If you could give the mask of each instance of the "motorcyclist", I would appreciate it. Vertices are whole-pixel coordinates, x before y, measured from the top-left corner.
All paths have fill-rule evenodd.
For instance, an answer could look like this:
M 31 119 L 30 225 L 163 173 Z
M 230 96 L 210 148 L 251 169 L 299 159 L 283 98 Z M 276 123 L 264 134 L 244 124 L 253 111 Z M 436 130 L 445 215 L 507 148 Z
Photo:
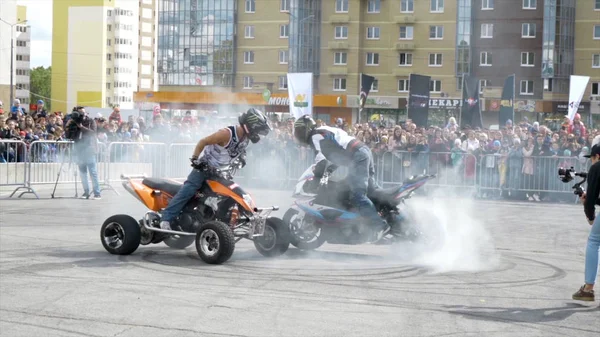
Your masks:
M 367 193 L 370 188 L 374 188 L 374 164 L 371 151 L 366 145 L 339 128 L 324 126 L 316 127 L 316 123 L 308 114 L 297 120 L 294 124 L 294 135 L 298 142 L 308 145 L 317 152 L 315 160 L 317 168 L 324 167 L 321 162 L 325 160 L 339 166 L 347 166 L 349 170 L 347 177 L 351 193 L 351 204 L 357 208 L 359 214 L 370 221 L 373 228 L 373 234 L 369 241 L 373 243 L 380 240 L 390 229 L 386 221 L 381 218 L 371 200 L 367 197 Z M 318 175 L 322 169 L 315 169 L 315 178 L 319 178 Z
M 206 174 L 208 170 L 221 168 L 230 164 L 232 160 L 245 155 L 245 150 L 248 145 L 248 140 L 255 144 L 260 140 L 260 136 L 266 136 L 271 129 L 271 127 L 265 115 L 261 111 L 251 108 L 239 116 L 239 125 L 232 125 L 218 131 L 200 140 L 195 147 L 191 160 L 194 168 L 187 178 L 180 190 L 172 199 L 167 206 L 162 212 L 162 217 L 160 225 L 161 229 L 171 230 L 171 223 L 179 214 L 187 203 L 201 187 L 206 178 Z

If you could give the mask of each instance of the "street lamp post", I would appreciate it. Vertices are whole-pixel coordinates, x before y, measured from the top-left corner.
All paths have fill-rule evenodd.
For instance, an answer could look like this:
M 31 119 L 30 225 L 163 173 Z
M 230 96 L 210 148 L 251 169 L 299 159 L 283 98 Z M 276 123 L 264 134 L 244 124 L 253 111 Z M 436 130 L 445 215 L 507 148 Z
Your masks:
M 12 107 L 12 105 L 14 101 L 14 78 L 13 80 L 14 74 L 14 26 L 25 23 L 28 21 L 26 20 L 19 21 L 13 24 L 10 23 L 0 18 L 0 21 L 5 23 L 9 25 L 11 29 L 11 45 L 10 68 L 10 103 Z

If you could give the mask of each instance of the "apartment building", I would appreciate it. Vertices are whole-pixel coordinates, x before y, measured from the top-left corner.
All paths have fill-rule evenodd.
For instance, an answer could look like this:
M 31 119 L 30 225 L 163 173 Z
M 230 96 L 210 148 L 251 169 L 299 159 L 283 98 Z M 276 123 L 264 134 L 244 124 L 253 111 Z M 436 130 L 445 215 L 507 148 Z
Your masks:
M 0 101 L 2 101 L 5 109 L 9 109 L 12 102 L 10 102 L 11 92 L 10 82 L 11 74 L 10 68 L 11 64 L 11 43 L 15 36 L 15 27 L 18 23 L 17 18 L 17 5 L 16 0 L 2 0 L 0 3 L 0 47 L 0 73 Z M 13 86 L 14 84 L 15 70 L 13 66 Z M 13 89 L 13 98 L 15 93 Z M 14 53 L 13 55 L 13 63 L 14 61 Z
M 62 111 L 69 111 L 76 105 L 105 108 L 118 104 L 125 109 L 133 108 L 133 92 L 137 90 L 138 82 L 139 20 L 140 2 L 125 0 L 74 0 L 72 1 L 54 1 L 53 6 L 52 76 L 52 90 L 53 108 Z
M 591 114 L 600 114 L 600 0 L 577 0 L 576 15 L 575 60 L 575 75 L 581 75 L 590 76 L 590 83 L 587 91 L 582 100 L 585 109 L 585 103 L 589 100 L 590 110 Z
M 139 57 L 138 70 L 138 90 L 147 91 L 154 91 L 158 89 L 158 81 L 156 69 L 157 67 L 157 61 L 156 54 L 157 52 L 156 43 L 158 16 L 157 13 L 158 0 L 139 0 L 139 4 L 140 8 L 139 13 L 139 48 L 138 53 Z
M 17 6 L 17 22 L 25 22 L 22 24 L 18 24 L 14 26 L 15 46 L 15 65 L 15 98 L 19 99 L 22 106 L 27 107 L 31 103 L 30 100 L 30 78 L 31 32 L 31 26 L 26 23 L 27 19 L 27 7 L 23 6 Z

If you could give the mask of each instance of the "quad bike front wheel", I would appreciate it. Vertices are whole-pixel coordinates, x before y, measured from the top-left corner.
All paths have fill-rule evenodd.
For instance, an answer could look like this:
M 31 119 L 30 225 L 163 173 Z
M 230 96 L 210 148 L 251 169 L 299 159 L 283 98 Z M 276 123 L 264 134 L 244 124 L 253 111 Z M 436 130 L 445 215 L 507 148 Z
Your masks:
M 290 244 L 289 237 L 289 229 L 286 223 L 281 219 L 274 217 L 270 217 L 266 219 L 265 224 L 264 235 L 254 239 L 254 243 L 255 247 L 260 254 L 266 257 L 276 257 L 284 254 L 288 249 Z
M 227 224 L 219 221 L 210 221 L 203 224 L 198 230 L 195 239 L 196 250 L 203 261 L 209 264 L 220 264 L 226 262 L 233 254 L 235 247 L 235 239 L 231 230 Z
M 315 250 L 324 244 L 326 240 L 321 228 L 315 226 L 313 221 L 307 217 L 305 213 L 293 208 L 291 208 L 284 214 L 283 221 L 288 227 L 290 234 L 290 243 L 297 248 L 303 250 Z
M 101 227 L 100 234 L 102 244 L 107 251 L 111 254 L 120 255 L 129 255 L 136 251 L 140 244 L 141 240 L 141 231 L 138 223 L 135 219 L 128 215 L 119 214 L 110 217 L 105 221 Z
M 186 248 L 192 244 L 193 244 L 195 240 L 195 236 L 182 236 L 178 237 L 170 236 L 166 238 L 162 241 L 169 247 L 175 249 L 179 249 L 181 250 Z

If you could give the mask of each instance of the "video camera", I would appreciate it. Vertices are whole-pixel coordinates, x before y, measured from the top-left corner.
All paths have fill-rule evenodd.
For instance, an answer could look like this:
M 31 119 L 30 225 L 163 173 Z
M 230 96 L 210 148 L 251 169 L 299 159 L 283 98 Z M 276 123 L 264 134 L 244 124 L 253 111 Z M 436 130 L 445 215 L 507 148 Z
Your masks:
M 587 178 L 587 172 L 576 172 L 573 167 L 569 168 L 564 168 L 560 167 L 558 170 L 559 177 L 563 183 L 567 183 L 573 180 L 575 176 L 582 178 L 582 180 L 575 184 L 572 188 L 574 190 L 574 194 L 581 197 L 585 192 L 581 185 L 586 182 Z

